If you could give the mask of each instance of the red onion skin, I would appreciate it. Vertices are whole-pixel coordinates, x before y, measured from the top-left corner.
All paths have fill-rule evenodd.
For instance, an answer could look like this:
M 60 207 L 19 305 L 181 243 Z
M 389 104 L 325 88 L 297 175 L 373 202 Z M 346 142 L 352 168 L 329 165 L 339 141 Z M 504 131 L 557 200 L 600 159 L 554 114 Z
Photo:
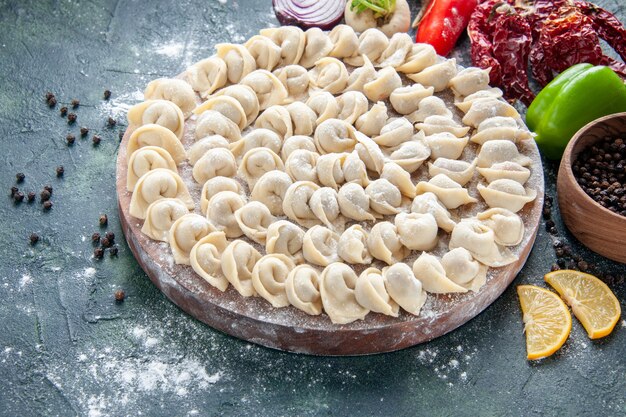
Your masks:
M 291 25 L 298 26 L 304 30 L 314 27 L 317 27 L 323 30 L 330 30 L 335 26 L 343 19 L 344 13 L 345 1 L 339 0 L 272 0 L 273 7 L 278 21 L 283 25 Z

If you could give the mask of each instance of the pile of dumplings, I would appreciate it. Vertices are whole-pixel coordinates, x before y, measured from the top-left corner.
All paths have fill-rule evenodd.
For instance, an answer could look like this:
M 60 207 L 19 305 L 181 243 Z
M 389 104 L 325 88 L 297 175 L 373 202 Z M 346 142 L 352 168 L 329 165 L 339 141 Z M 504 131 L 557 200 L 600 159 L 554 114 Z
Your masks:
M 223 292 L 231 285 L 242 297 L 261 296 L 275 308 L 294 307 L 310 315 L 326 314 L 333 323 L 343 324 L 362 319 L 370 312 L 397 317 L 401 310 L 417 316 L 430 294 L 477 292 L 486 283 L 488 267 L 502 267 L 518 259 L 509 248 L 518 245 L 524 238 L 524 222 L 517 213 L 536 197 L 536 191 L 524 186 L 530 176 L 531 159 L 518 151 L 520 142 L 532 138 L 516 110 L 502 99 L 502 90 L 489 87 L 489 70 L 459 67 L 453 59 L 440 58 L 429 44 L 414 44 L 408 33 L 395 33 L 391 39 L 375 28 L 357 35 L 350 26 L 340 25 L 328 33 L 315 28 L 305 31 L 291 26 L 263 29 L 244 44 L 218 44 L 214 55 L 191 66 L 178 79 L 158 79 L 147 84 L 145 101 L 129 109 L 128 169 L 127 188 L 132 194 L 129 213 L 144 222 L 141 231 L 151 239 L 169 243 L 175 263 L 189 266 L 206 282 Z M 189 193 L 194 187 L 201 188 L 199 202 Z M 190 173 L 185 182 L 178 172 Z M 446 95 L 456 106 L 445 104 Z

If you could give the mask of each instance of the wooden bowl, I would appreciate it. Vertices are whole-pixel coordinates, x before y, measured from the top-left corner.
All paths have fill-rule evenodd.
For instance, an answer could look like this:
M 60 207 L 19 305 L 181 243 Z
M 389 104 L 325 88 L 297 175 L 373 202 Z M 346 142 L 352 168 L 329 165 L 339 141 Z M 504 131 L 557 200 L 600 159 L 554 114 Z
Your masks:
M 608 258 L 626 264 L 626 250 L 623 245 L 626 240 L 626 217 L 617 214 L 603 207 L 586 194 L 577 182 L 572 170 L 572 165 L 581 151 L 588 146 L 608 136 L 620 136 L 626 138 L 626 113 L 618 113 L 592 121 L 577 132 L 570 141 L 563 155 L 560 165 L 557 182 L 557 191 L 559 204 L 562 217 L 567 227 L 577 238 L 583 244 L 595 252 Z

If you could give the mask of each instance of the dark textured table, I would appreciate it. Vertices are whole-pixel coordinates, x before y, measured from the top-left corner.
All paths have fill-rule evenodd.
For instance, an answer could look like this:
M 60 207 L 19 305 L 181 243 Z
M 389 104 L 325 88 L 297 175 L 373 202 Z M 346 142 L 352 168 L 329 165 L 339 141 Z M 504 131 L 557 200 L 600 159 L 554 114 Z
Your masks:
M 543 276 L 555 261 L 552 240 L 542 225 L 534 250 L 515 282 L 490 308 L 463 327 L 432 342 L 391 354 L 342 358 L 302 356 L 270 350 L 226 336 L 189 317 L 163 296 L 143 273 L 124 242 L 116 212 L 115 163 L 119 133 L 125 129 L 125 110 L 139 99 L 145 83 L 157 77 L 176 75 L 193 62 L 210 55 L 215 42 L 242 42 L 263 27 L 276 23 L 269 1 L 239 0 L 203 1 L 53 1 L 0 1 L 0 130 L 1 150 L 0 187 L 5 195 L 0 210 L 0 415 L 417 415 L 622 415 L 626 414 L 626 323 L 622 319 L 611 337 L 592 342 L 575 319 L 569 342 L 553 357 L 534 363 L 526 361 L 522 319 L 514 286 L 524 283 L 543 285 Z M 581 247 L 556 218 L 558 233 L 585 259 L 613 277 L 609 283 L 626 308 L 625 267 L 604 260 Z M 53 186 L 53 208 L 46 213 L 39 202 L 14 204 L 8 195 L 19 171 L 27 175 L 19 190 L 39 192 L 45 184 Z M 119 248 L 119 256 L 93 259 L 92 232 L 114 231 Z M 59 109 L 75 98 L 80 100 L 75 126 L 59 115 Z M 546 163 L 546 192 L 554 197 L 556 166 Z M 621 0 L 599 2 L 626 20 L 626 8 Z M 59 104 L 52 110 L 46 106 L 44 96 L 47 91 L 55 93 Z M 454 54 L 468 66 L 466 38 Z M 113 292 L 124 289 L 126 301 L 116 304 Z M 76 134 L 76 143 L 69 148 L 64 140 L 68 133 Z M 106 212 L 109 226 L 101 229 L 97 219 Z M 34 247 L 28 241 L 33 231 L 42 238 Z M 101 99 L 106 88 L 114 92 L 109 102 Z M 98 147 L 91 145 L 94 133 L 103 139 Z M 91 129 L 87 137 L 80 138 L 80 126 Z M 65 175 L 57 179 L 55 170 L 62 164 Z M 112 128 L 106 122 L 111 116 L 119 123 Z

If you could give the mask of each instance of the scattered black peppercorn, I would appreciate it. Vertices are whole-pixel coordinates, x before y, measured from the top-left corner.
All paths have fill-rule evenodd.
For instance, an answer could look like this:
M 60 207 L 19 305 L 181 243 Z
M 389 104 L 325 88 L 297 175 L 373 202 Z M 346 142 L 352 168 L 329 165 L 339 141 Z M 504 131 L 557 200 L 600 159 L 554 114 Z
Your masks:
M 120 131 L 118 134 L 118 137 L 120 141 L 122 141 L 124 136 L 124 131 Z
M 66 136 L 66 140 L 69 147 L 70 146 L 74 144 L 75 140 L 75 136 L 71 134 L 69 134 Z
M 23 192 L 19 191 L 15 193 L 14 197 L 13 197 L 16 203 L 21 203 L 24 199 L 25 196 L 24 196 Z
M 53 192 L 53 187 L 49 185 L 45 185 L 44 188 L 44 190 L 48 191 L 51 195 Z
M 125 292 L 122 290 L 118 290 L 114 293 L 115 301 L 119 303 L 120 303 L 124 301 L 125 297 Z
M 56 176 L 58 177 L 62 177 L 64 174 L 64 167 L 62 166 L 58 166 L 56 169 Z
M 32 191 L 27 194 L 27 199 L 29 203 L 31 203 L 35 201 L 36 194 Z
M 118 254 L 118 247 L 116 246 L 112 246 L 109 250 L 110 256 L 112 257 L 116 257 Z
M 25 179 L 25 174 L 20 172 L 16 174 L 16 181 L 18 184 L 23 182 Z
M 117 123 L 117 121 L 111 117 L 108 117 L 107 124 L 110 127 L 114 127 Z
M 77 115 L 74 113 L 69 113 L 67 117 L 67 120 L 68 124 L 73 124 L 75 123 L 77 119 Z
M 94 135 L 92 139 L 93 145 L 95 146 L 99 145 L 101 141 L 101 137 L 97 135 Z
M 51 197 L 51 193 L 47 190 L 45 189 L 41 191 L 40 196 L 41 202 L 45 202 L 49 200 Z
M 108 222 L 108 218 L 106 214 L 102 214 L 99 218 L 99 222 L 100 226 L 106 226 Z
M 555 263 L 551 267 L 551 271 L 556 271 L 561 269 L 559 265 Z
M 103 257 L 104 253 L 104 249 L 100 248 L 102 247 L 98 247 L 94 249 L 94 253 L 93 253 L 95 258 L 97 259 L 101 259 Z
M 45 96 L 47 102 L 48 101 L 50 100 L 50 99 L 55 97 L 55 95 L 51 92 L 47 92 Z
M 109 231 L 110 232 L 106 232 L 105 237 L 111 241 L 112 242 L 114 242 L 115 238 L 115 234 L 114 233 Z
M 80 103 L 81 102 L 77 99 L 72 99 L 71 104 L 73 109 L 75 109 L 79 107 Z
M 556 227 L 552 227 L 548 229 L 548 232 L 553 235 L 558 235 L 558 229 L 557 231 Z
M 589 265 L 586 261 L 582 260 L 580 261 L 578 261 L 577 265 L 580 270 L 584 272 L 588 270 L 589 269 Z
M 101 240 L 101 243 L 104 248 L 108 248 L 112 246 L 112 242 L 106 237 Z
M 68 108 L 65 106 L 64 106 L 60 108 L 60 115 L 61 117 L 65 117 L 66 116 L 68 112 Z
M 44 210 L 50 210 L 52 208 L 53 204 L 51 201 L 48 201 L 44 202 L 43 206 Z
M 19 190 L 17 187 L 13 186 L 12 188 L 11 186 L 11 192 L 10 196 L 12 199 Z
M 109 100 L 111 96 L 111 91 L 107 89 L 107 90 L 104 91 L 104 95 L 103 96 L 105 100 Z
M 88 135 L 89 131 L 90 130 L 86 127 L 81 127 L 80 130 L 81 137 L 84 137 Z
M 554 249 L 555 248 L 559 248 L 563 247 L 563 245 L 562 241 L 558 240 L 555 240 L 553 244 Z
M 50 108 L 52 108 L 56 106 L 57 102 L 56 98 L 53 95 L 51 98 L 47 100 L 47 103 Z
M 93 232 L 91 239 L 93 244 L 99 244 L 100 242 L 101 237 L 100 233 L 96 232 L 94 234 Z
M 39 238 L 38 234 L 34 233 L 31 233 L 30 238 L 30 244 L 33 245 L 37 244 L 40 238 Z
M 562 248 L 558 248 L 555 250 L 556 256 L 560 258 L 564 256 L 564 252 Z

